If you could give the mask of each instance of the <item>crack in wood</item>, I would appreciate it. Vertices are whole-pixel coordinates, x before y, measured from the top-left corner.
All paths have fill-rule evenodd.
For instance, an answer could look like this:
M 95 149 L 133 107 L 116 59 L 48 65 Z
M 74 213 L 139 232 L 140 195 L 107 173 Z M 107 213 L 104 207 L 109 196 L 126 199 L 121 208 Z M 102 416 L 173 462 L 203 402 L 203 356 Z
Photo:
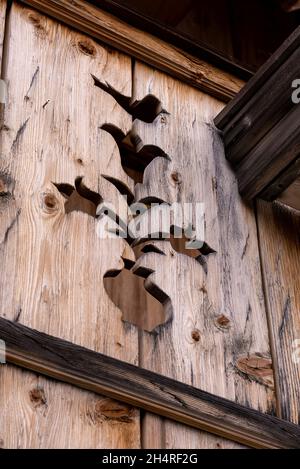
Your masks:
M 40 69 L 38 65 L 33 75 L 27 92 L 25 96 L 24 95 L 24 100 L 26 100 L 26 101 L 30 99 L 29 94 L 36 80 Z
M 25 130 L 27 125 L 30 118 L 29 116 L 25 121 L 20 127 L 17 132 L 14 140 L 11 146 L 11 151 L 14 151 L 19 143 L 20 140 Z
M 5 244 L 7 242 L 9 234 L 10 233 L 17 222 L 21 212 L 21 208 L 20 210 L 19 208 L 15 216 L 6 230 L 2 241 L 1 244 Z

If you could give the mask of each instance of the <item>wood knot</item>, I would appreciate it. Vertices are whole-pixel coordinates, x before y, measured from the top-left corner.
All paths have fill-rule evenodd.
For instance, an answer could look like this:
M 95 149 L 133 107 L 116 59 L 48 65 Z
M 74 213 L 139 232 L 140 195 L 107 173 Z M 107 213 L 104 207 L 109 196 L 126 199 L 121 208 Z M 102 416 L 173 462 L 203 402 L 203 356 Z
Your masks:
M 59 202 L 57 198 L 54 194 L 47 192 L 49 193 L 43 193 L 42 196 L 42 207 L 45 212 L 49 214 L 51 214 L 57 211 L 59 207 Z
M 126 423 L 130 423 L 133 421 L 134 409 L 133 407 L 123 403 L 107 398 L 103 398 L 103 399 L 96 401 L 93 411 L 89 415 L 93 423 L 101 422 L 104 420 L 106 420 Z
M 254 381 L 258 383 L 268 387 L 274 390 L 274 380 L 272 366 L 272 360 L 269 358 L 257 353 L 257 354 L 241 357 L 237 361 L 235 365 L 237 371 L 245 378 L 251 381 Z
M 196 330 L 193 330 L 191 335 L 194 342 L 199 342 L 200 338 L 200 331 L 198 329 L 194 329 Z
M 178 185 L 182 183 L 182 178 L 179 172 L 177 171 L 173 171 L 171 174 L 171 178 L 174 183 Z
M 1 437 L 0 439 L 0 449 L 3 449 L 4 447 L 4 441 Z
M 229 329 L 230 326 L 230 322 L 229 318 L 224 315 L 220 315 L 220 316 L 216 318 L 215 322 L 216 326 L 222 329 Z
M 42 406 L 47 405 L 47 400 L 43 388 L 37 387 L 30 390 L 29 395 L 31 403 L 33 404 L 35 408 Z
M 86 40 L 82 40 L 77 43 L 79 51 L 84 54 L 89 56 L 93 56 L 93 57 L 97 55 L 97 52 L 95 47 L 92 43 L 91 41 Z
M 2 206 L 9 201 L 12 195 L 13 188 L 14 184 L 12 179 L 7 173 L 1 172 L 0 173 L 0 202 L 1 206 Z

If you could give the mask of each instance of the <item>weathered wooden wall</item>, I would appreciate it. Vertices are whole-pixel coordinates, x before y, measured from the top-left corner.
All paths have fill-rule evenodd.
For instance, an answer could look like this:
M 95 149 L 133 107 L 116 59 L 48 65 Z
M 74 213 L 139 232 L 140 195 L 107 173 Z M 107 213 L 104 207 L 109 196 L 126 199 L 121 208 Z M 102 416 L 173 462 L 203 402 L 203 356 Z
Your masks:
M 94 41 L 36 12 L 14 2 L 7 18 L 2 76 L 8 84 L 8 99 L 1 134 L 0 178 L 8 196 L 0 198 L 0 260 L 1 264 L 0 315 L 23 324 L 163 374 L 263 412 L 275 413 L 276 406 L 281 416 L 297 422 L 299 366 L 292 362 L 292 339 L 296 339 L 299 323 L 299 219 L 290 213 L 273 212 L 268 204 L 260 204 L 257 210 L 243 203 L 238 193 L 236 180 L 225 159 L 221 139 L 212 122 L 224 104 L 206 94 Z M 153 269 L 152 279 L 169 295 L 173 305 L 173 321 L 161 327 L 158 334 L 145 332 L 121 320 L 122 313 L 108 297 L 103 284 L 103 275 L 107 270 L 121 268 L 125 245 L 123 240 L 100 240 L 96 234 L 97 221 L 80 210 L 65 214 L 64 198 L 52 182 L 74 185 L 75 177 L 83 176 L 86 185 L 109 201 L 117 200 L 118 192 L 99 175 L 110 174 L 133 188 L 133 182 L 122 169 L 117 147 L 111 137 L 99 128 L 104 122 L 111 122 L 127 132 L 133 120 L 109 95 L 94 87 L 91 72 L 122 92 L 140 99 L 150 92 L 158 97 L 169 114 L 160 115 L 151 125 L 136 120 L 133 125 L 145 143 L 157 145 L 170 155 L 171 162 L 155 159 L 145 171 L 144 184 L 137 188 L 138 195 L 159 197 L 170 202 L 203 202 L 205 206 L 206 242 L 217 252 L 207 257 L 207 273 L 196 260 L 176 252 L 168 242 L 156 242 L 166 255 L 143 253 L 138 262 Z M 0 440 L 3 447 L 99 447 L 226 448 L 239 446 L 225 440 L 148 414 L 140 416 L 138 411 L 125 405 L 7 366 L 0 366 L 1 411 L 0 416 Z M 132 303 L 126 281 L 123 286 L 130 305 L 143 307 L 143 299 L 138 290 Z M 150 300 L 140 315 L 147 319 L 153 312 Z M 274 365 L 277 401 L 273 384 L 272 360 Z M 141 318 L 126 318 L 141 324 Z M 0 15 L 3 32 L 5 15 Z

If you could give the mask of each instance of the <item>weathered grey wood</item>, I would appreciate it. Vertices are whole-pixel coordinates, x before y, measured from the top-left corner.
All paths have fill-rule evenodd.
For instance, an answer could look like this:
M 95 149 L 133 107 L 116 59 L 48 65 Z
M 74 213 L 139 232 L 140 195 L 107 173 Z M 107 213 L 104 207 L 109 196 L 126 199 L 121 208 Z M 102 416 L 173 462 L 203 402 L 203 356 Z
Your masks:
M 92 351 L 63 340 L 39 332 L 0 318 L 0 338 L 6 342 L 6 358 L 8 362 L 71 384 L 90 390 L 104 394 L 112 398 L 122 400 L 128 403 L 193 426 L 254 447 L 263 448 L 299 448 L 300 442 L 300 431 L 299 427 L 239 405 L 226 399 L 221 398 L 149 371 Z
M 300 155 L 300 134 L 299 129 L 300 109 L 300 105 L 294 105 L 293 109 L 262 139 L 261 139 L 253 149 L 241 162 L 236 170 L 239 186 L 239 190 L 244 197 L 251 199 L 267 190 L 269 186 L 273 184 L 277 177 L 281 177 L 281 191 L 283 191 L 293 180 L 297 178 L 298 173 L 296 161 Z M 288 173 L 286 177 L 282 175 L 287 171 Z M 288 169 L 292 168 L 292 173 Z
M 261 260 L 265 287 L 265 295 L 268 307 L 270 338 L 272 345 L 272 353 L 275 377 L 278 413 L 280 417 L 293 422 L 299 424 L 300 406 L 300 362 L 299 358 L 300 338 L 300 284 L 299 280 L 300 248 L 299 240 L 300 218 L 295 212 L 275 203 L 271 204 L 263 201 L 258 201 L 258 224 Z
M 243 85 L 243 81 L 206 63 L 195 57 L 183 52 L 167 43 L 147 33 L 141 31 L 121 21 L 115 17 L 81 0 L 74 0 L 70 2 L 66 0 L 23 0 L 29 5 L 99 40 L 149 64 L 169 74 L 227 102 L 232 98 Z
M 1 79 L 0 88 L 0 127 L 2 127 L 4 120 L 4 116 L 6 97 L 7 92 L 6 91 L 6 83 L 1 80 L 2 78 L 2 62 L 4 41 L 5 29 L 5 24 L 7 5 L 7 1 L 5 0 L 0 0 L 0 81 Z M 0 152 L 1 150 L 1 146 L 0 147 Z M 1 145 L 1 141 L 0 144 Z
M 82 176 L 88 188 L 103 195 L 109 201 L 117 200 L 118 192 L 101 174 L 109 174 L 131 185 L 131 181 L 121 167 L 119 152 L 111 137 L 99 128 L 102 123 L 112 118 L 126 133 L 131 126 L 131 118 L 109 96 L 96 92 L 91 74 L 99 73 L 115 87 L 119 86 L 122 75 L 122 90 L 126 95 L 131 93 L 131 59 L 115 51 L 111 51 L 87 37 L 60 24 L 29 8 L 13 3 L 9 17 L 8 46 L 4 77 L 8 84 L 9 98 L 2 135 L 1 176 L 6 186 L 7 196 L 1 205 L 0 226 L 0 260 L 1 266 L 0 315 L 38 329 L 133 363 L 138 361 L 137 329 L 121 321 L 121 313 L 108 297 L 103 286 L 103 276 L 107 270 L 122 268 L 123 264 L 121 257 L 127 247 L 122 239 L 100 239 L 97 233 L 99 224 L 94 217 L 80 211 L 65 212 L 65 199 L 53 183 L 67 183 L 74 186 L 75 177 Z M 140 447 L 139 411 L 133 409 L 123 409 L 125 417 L 122 422 L 116 418 L 118 404 L 112 402 L 106 406 L 103 398 L 58 384 L 16 369 L 0 368 L 1 396 L 6 403 L 5 412 L 0 412 L 1 437 L 5 447 L 16 448 L 62 448 Z M 42 389 L 45 396 L 37 406 L 33 397 Z M 112 410 L 111 417 L 107 411 L 109 405 Z
M 235 177 L 225 159 L 223 146 L 218 133 L 213 125 L 213 119 L 222 108 L 222 104 L 210 97 L 142 64 L 137 61 L 134 71 L 134 96 L 139 99 L 149 92 L 157 96 L 170 114 L 159 116 L 151 125 L 135 121 L 134 126 L 144 143 L 158 145 L 170 156 L 171 162 L 156 158 L 145 170 L 143 184 L 136 188 L 137 197 L 141 198 L 154 195 L 168 202 L 203 202 L 206 226 L 205 241 L 217 252 L 207 257 L 207 276 L 201 265 L 194 259 L 179 253 L 167 242 L 162 242 L 157 246 L 164 251 L 165 257 L 150 252 L 140 258 L 142 265 L 153 269 L 152 279 L 166 291 L 173 304 L 173 322 L 161 330 L 157 337 L 146 333 L 141 333 L 140 360 L 141 366 L 218 395 L 266 412 L 273 412 L 274 396 L 272 386 L 257 379 L 263 362 L 259 354 L 270 358 L 269 341 L 261 279 L 255 218 L 252 208 L 245 205 L 239 197 Z M 146 447 L 189 448 L 233 447 L 232 443 L 176 425 L 168 421 L 146 416 L 143 426 L 143 440 Z M 252 378 L 237 369 L 237 360 L 248 356 L 257 358 L 257 367 Z

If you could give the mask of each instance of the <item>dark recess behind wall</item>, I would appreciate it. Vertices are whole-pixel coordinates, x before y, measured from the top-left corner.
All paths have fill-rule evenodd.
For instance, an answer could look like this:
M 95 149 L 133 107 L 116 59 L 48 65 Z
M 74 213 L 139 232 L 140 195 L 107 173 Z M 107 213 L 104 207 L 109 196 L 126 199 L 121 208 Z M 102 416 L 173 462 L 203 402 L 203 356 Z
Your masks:
M 160 0 L 90 0 L 89 2 L 112 13 L 132 25 L 149 32 L 199 57 L 223 68 L 245 79 L 249 78 L 270 56 L 300 23 L 300 11 L 288 13 L 281 8 L 280 4 L 281 0 Z

